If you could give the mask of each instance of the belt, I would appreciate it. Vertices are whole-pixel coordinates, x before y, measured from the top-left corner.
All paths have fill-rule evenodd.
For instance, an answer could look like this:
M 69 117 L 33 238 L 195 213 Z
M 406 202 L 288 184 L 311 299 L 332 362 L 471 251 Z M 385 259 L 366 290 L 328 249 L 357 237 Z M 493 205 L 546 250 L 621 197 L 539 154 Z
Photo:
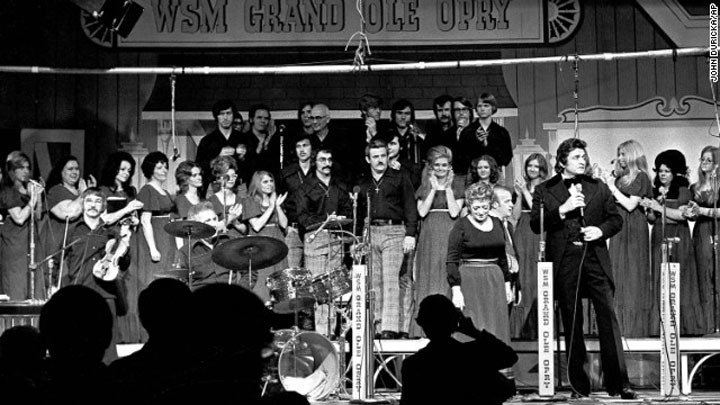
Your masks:
M 520 211 L 523 213 L 531 213 L 531 210 L 526 210 L 524 209 Z
M 462 264 L 469 265 L 478 265 L 491 264 L 495 264 L 499 263 L 497 258 L 493 258 L 491 259 L 465 259 L 461 261 Z
M 288 224 L 288 228 L 292 228 L 299 229 L 299 226 L 297 222 L 293 222 Z
M 429 212 L 449 212 L 449 209 L 430 209 Z
M 399 220 L 385 219 L 375 219 L 371 220 L 371 225 L 374 226 L 383 226 L 400 225 L 404 225 L 404 221 Z

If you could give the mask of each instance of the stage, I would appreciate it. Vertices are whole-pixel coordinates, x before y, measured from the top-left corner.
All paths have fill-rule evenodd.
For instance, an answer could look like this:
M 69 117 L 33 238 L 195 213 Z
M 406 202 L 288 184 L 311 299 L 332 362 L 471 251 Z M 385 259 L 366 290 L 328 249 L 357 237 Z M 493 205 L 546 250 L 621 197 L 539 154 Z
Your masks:
M 549 401 L 539 397 L 535 394 L 524 394 L 517 395 L 504 404 L 617 404 L 631 404 L 635 403 L 652 404 L 668 403 L 697 404 L 720 404 L 720 391 L 697 393 L 690 396 L 670 397 L 664 397 L 660 396 L 659 391 L 647 390 L 638 390 L 639 399 L 633 400 L 622 400 L 618 397 L 609 397 L 605 392 L 600 392 L 592 393 L 590 397 L 579 399 L 572 399 L 569 391 L 562 391 L 557 394 L 555 401 Z M 377 400 L 383 400 L 390 404 L 397 404 L 400 400 L 400 394 L 395 392 L 377 392 L 375 398 Z M 328 399 L 321 401 L 309 401 L 313 404 L 342 405 L 350 404 L 349 400 Z M 445 405 L 456 405 L 454 404 L 442 404 Z

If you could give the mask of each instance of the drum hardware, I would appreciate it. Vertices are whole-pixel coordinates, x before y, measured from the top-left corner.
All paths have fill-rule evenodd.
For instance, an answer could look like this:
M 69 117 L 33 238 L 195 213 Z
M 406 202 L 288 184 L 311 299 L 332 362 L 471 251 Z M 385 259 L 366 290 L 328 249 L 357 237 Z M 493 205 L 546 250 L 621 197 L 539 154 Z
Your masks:
M 192 247 L 191 243 L 192 239 L 203 239 L 211 237 L 216 233 L 215 228 L 207 224 L 195 221 L 185 220 L 176 221 L 170 222 L 164 226 L 165 232 L 175 237 L 187 239 L 188 261 L 188 276 L 187 278 L 189 287 L 192 288 Z
M 193 273 L 190 272 L 189 269 L 177 268 L 172 268 L 174 269 L 161 271 L 155 273 L 154 277 L 159 278 L 172 278 L 180 280 L 187 284 Z
M 296 317 L 295 322 L 297 326 L 297 311 L 312 307 L 316 300 L 313 287 L 312 275 L 310 271 L 303 268 L 289 268 L 274 272 L 268 276 L 266 283 L 275 304 L 273 310 L 278 313 L 294 313 Z
M 284 242 L 267 236 L 247 236 L 240 238 L 229 240 L 215 247 L 212 252 L 212 261 L 217 264 L 223 267 L 231 270 L 229 277 L 228 283 L 232 283 L 233 271 L 248 270 L 249 284 L 252 287 L 252 271 L 253 265 L 263 268 L 271 266 L 283 260 L 288 255 L 288 247 Z
M 337 351 L 332 343 L 325 337 L 318 333 L 307 331 L 300 332 L 297 328 L 275 331 L 273 355 L 269 356 L 269 362 L 274 363 L 270 367 L 269 375 L 263 376 L 263 395 L 265 394 L 270 383 L 279 381 L 283 388 L 288 391 L 295 391 L 313 400 L 321 400 L 333 393 L 340 377 L 341 370 Z

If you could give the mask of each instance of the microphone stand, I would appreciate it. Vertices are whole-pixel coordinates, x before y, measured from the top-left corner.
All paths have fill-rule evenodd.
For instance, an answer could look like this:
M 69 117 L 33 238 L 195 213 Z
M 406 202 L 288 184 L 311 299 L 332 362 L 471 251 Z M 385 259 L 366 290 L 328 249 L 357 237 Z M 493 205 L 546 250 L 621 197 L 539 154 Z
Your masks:
M 35 205 L 37 202 L 33 197 L 34 192 L 36 185 L 29 183 L 32 187 L 31 193 L 30 210 L 29 239 L 29 265 L 28 271 L 29 283 L 27 284 L 29 289 L 27 296 L 29 300 L 34 301 L 35 299 L 35 280 L 37 265 L 35 262 L 35 241 L 34 237 L 35 231 Z
M 717 289 L 718 253 L 718 218 L 716 214 L 718 207 L 718 199 L 719 187 L 717 175 L 718 168 L 713 168 L 713 171 L 711 175 L 711 193 L 713 200 L 712 223 L 712 234 L 711 238 L 712 252 L 712 275 L 713 281 L 712 285 L 713 289 L 713 318 L 714 334 L 720 334 L 720 328 L 718 324 L 718 293 Z

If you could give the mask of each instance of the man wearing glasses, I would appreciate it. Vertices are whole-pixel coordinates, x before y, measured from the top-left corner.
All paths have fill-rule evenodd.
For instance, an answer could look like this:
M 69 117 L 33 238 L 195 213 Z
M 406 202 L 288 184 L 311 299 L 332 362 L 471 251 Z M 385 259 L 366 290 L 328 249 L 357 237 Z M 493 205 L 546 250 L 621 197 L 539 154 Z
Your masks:
M 313 106 L 310 118 L 312 122 L 314 133 L 311 138 L 312 149 L 316 151 L 323 149 L 332 151 L 334 159 L 333 172 L 344 177 L 347 174 L 342 171 L 346 168 L 339 164 L 345 161 L 347 148 L 346 143 L 341 134 L 335 131 L 330 131 L 329 123 L 331 119 L 330 114 L 330 108 L 326 105 L 321 103 Z

